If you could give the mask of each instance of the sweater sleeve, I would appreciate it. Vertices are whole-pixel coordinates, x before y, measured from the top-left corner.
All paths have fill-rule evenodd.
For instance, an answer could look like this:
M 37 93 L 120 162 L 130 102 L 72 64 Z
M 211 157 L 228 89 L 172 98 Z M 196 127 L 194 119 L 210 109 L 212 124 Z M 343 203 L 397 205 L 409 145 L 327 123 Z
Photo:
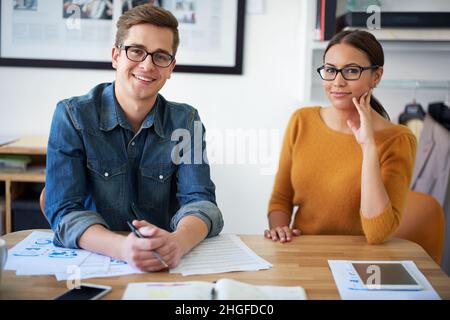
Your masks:
M 268 214 L 273 211 L 281 211 L 292 215 L 293 203 L 293 198 L 294 192 L 291 179 L 292 155 L 292 148 L 298 131 L 299 115 L 298 111 L 291 116 L 284 137 L 279 161 L 279 165 L 271 197 L 269 203 Z
M 380 161 L 381 171 L 383 182 L 390 201 L 379 215 L 369 219 L 360 213 L 363 231 L 369 244 L 378 244 L 383 242 L 389 238 L 395 231 L 400 223 L 402 215 L 406 205 L 406 200 L 412 176 L 417 145 L 416 137 L 409 133 L 396 137 L 395 139 L 381 157 Z

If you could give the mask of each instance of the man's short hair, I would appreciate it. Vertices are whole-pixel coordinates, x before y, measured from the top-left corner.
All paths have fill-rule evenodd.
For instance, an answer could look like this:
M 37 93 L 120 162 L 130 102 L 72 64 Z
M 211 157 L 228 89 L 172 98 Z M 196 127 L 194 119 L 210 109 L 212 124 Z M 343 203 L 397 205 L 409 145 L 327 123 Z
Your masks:
M 166 27 L 172 30 L 173 34 L 172 55 L 176 55 L 179 44 L 178 21 L 171 12 L 160 7 L 156 7 L 149 4 L 137 6 L 123 14 L 119 19 L 117 23 L 117 29 L 115 42 L 115 46 L 117 47 L 121 46 L 128 35 L 128 30 L 135 25 L 146 23 L 161 27 Z

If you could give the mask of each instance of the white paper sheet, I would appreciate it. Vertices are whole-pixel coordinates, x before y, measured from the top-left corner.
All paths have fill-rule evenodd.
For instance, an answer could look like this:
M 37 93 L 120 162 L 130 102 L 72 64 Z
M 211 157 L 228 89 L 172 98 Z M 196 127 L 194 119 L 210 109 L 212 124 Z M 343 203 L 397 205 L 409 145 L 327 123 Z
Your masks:
M 90 269 L 89 272 L 81 272 L 81 279 L 85 279 L 107 277 L 120 276 L 124 275 L 145 273 L 141 271 L 132 267 L 125 262 L 113 259 L 108 257 L 109 261 L 108 262 L 108 268 L 105 270 L 94 269 Z M 72 275 L 65 273 L 56 273 L 55 276 L 58 281 L 70 279 L 68 278 Z
M 230 234 L 224 234 L 213 238 L 206 239 L 186 255 L 182 258 L 178 266 L 170 270 L 170 273 L 180 273 L 184 276 L 199 274 L 208 274 L 237 271 L 255 271 L 263 269 L 268 269 L 273 266 L 268 262 L 257 255 L 243 243 L 238 236 Z
M 413 261 L 401 261 L 415 277 L 420 283 L 425 290 L 413 291 L 389 290 L 357 290 L 351 289 L 350 278 L 348 272 L 349 261 L 345 260 L 328 260 L 328 263 L 332 272 L 334 279 L 340 295 L 343 300 L 440 300 L 439 296 L 425 277 L 416 266 Z M 375 261 L 379 263 L 386 261 Z M 368 261 L 360 261 L 363 262 L 370 262 Z
M 6 270 L 16 270 L 16 275 L 55 275 L 58 281 L 73 278 L 76 271 L 72 266 L 77 266 L 80 272 L 78 273 L 81 279 L 118 276 L 138 273 L 142 272 L 130 266 L 125 262 L 116 260 L 84 250 L 59 248 L 52 245 L 53 233 L 35 231 L 9 251 Z M 185 276 L 196 274 L 208 274 L 237 271 L 255 271 L 272 267 L 270 263 L 258 256 L 251 250 L 235 235 L 220 235 L 213 238 L 205 240 L 184 257 L 176 268 L 170 270 L 170 273 L 181 273 Z
M 79 267 L 79 269 L 71 269 L 66 272 L 62 273 L 55 273 L 55 276 L 58 281 L 62 280 L 66 280 L 75 276 L 79 277 L 81 279 L 86 279 L 90 277 L 95 274 L 102 273 L 107 273 L 110 267 L 110 262 L 111 258 L 103 255 L 92 253 Z M 18 274 L 18 272 L 15 273 Z
M 66 272 L 67 268 L 72 265 L 80 265 L 91 253 L 85 250 L 61 248 L 53 245 L 53 233 L 35 231 L 8 251 L 8 259 L 5 268 L 7 270 L 21 270 L 22 274 L 38 272 L 38 274 L 53 274 L 57 272 Z
M 79 269 L 76 269 L 71 267 L 66 270 L 66 272 L 56 273 L 46 271 L 46 267 L 33 267 L 32 269 L 28 268 L 21 267 L 16 270 L 16 275 L 20 276 L 29 275 L 53 275 L 51 274 L 60 275 L 65 280 L 70 277 L 76 273 L 80 275 L 82 280 L 85 276 L 93 273 L 104 272 L 108 272 L 110 263 L 110 258 L 106 256 L 93 253 L 91 253 L 79 266 L 73 265 Z
M 55 275 L 58 281 L 76 277 L 83 279 L 118 276 L 131 274 L 144 273 L 128 265 L 126 262 L 113 259 L 107 256 L 92 253 L 86 250 L 61 248 L 53 245 L 53 233 L 36 231 L 8 251 L 8 259 L 4 270 L 15 270 L 17 276 L 50 275 Z

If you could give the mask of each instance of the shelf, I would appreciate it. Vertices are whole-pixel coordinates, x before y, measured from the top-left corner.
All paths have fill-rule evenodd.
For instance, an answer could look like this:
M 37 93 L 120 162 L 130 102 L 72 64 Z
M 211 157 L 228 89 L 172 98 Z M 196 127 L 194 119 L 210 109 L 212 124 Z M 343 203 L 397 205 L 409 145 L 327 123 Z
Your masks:
M 396 40 L 381 40 L 380 42 L 382 46 L 385 51 L 405 51 L 412 52 L 410 51 L 431 52 L 445 52 L 450 51 L 450 41 L 418 41 Z M 313 50 L 321 51 L 325 50 L 328 44 L 328 41 L 312 41 L 312 46 L 311 46 Z
M 416 80 L 391 79 L 390 79 L 382 79 L 378 87 L 378 88 L 383 89 L 402 89 L 419 90 L 417 91 L 424 90 L 442 90 L 446 91 L 446 90 L 450 92 L 450 81 Z M 312 81 L 311 85 L 312 89 L 316 89 L 316 91 L 319 87 L 322 91 L 322 83 L 319 81 Z
M 424 89 L 441 90 L 446 90 L 450 91 L 450 81 L 443 81 L 421 80 L 381 80 L 379 88 L 390 89 L 403 89 L 420 90 Z
M 46 175 L 45 172 L 45 168 L 31 168 L 26 171 L 22 172 L 12 172 L 0 171 L 0 181 L 4 181 L 25 182 L 40 182 L 45 183 L 45 179 Z
M 312 49 L 317 50 L 325 50 L 329 42 L 327 41 L 317 41 L 317 40 L 312 42 Z
M 371 33 L 380 41 L 411 41 L 426 42 L 430 41 L 441 42 L 446 42 L 450 41 L 450 28 L 446 28 L 444 27 L 440 28 L 398 27 L 385 27 L 378 29 L 371 29 L 359 28 L 347 27 L 343 30 L 363 30 Z
M 30 156 L 32 162 L 27 166 L 26 170 L 7 170 L 3 169 L 0 172 L 0 180 L 4 186 L 5 206 L 4 215 L 0 215 L 0 218 L 7 234 L 12 231 L 12 208 L 13 202 L 18 194 L 27 191 L 23 183 L 31 183 L 32 185 L 26 188 L 32 188 L 38 186 L 36 185 L 45 183 L 46 177 L 46 173 L 45 169 L 47 145 L 48 138 L 45 136 L 25 136 L 11 143 L 0 147 L 0 154 L 14 154 Z
M 0 154 L 17 154 L 38 155 L 46 155 L 47 144 L 48 138 L 47 136 L 24 136 L 17 141 L 0 147 Z

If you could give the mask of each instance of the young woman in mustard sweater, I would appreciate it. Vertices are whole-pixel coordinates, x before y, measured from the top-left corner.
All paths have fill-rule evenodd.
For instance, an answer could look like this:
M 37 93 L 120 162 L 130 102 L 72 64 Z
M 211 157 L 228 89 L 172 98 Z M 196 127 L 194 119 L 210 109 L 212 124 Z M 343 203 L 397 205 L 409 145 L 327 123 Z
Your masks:
M 269 230 L 265 230 L 265 237 L 277 241 L 285 242 L 300 234 L 318 234 L 365 235 L 368 243 L 375 244 L 384 242 L 397 228 L 401 219 L 411 179 L 416 149 L 416 139 L 407 127 L 392 124 L 385 109 L 372 95 L 373 88 L 380 82 L 383 72 L 384 56 L 382 47 L 373 35 L 364 31 L 345 31 L 333 36 L 324 54 L 324 65 L 318 69 L 326 95 L 332 105 L 328 108 L 316 107 L 301 108 L 292 115 L 286 131 L 280 157 L 279 167 L 268 209 Z M 296 207 L 292 225 L 291 221 L 294 207 Z

